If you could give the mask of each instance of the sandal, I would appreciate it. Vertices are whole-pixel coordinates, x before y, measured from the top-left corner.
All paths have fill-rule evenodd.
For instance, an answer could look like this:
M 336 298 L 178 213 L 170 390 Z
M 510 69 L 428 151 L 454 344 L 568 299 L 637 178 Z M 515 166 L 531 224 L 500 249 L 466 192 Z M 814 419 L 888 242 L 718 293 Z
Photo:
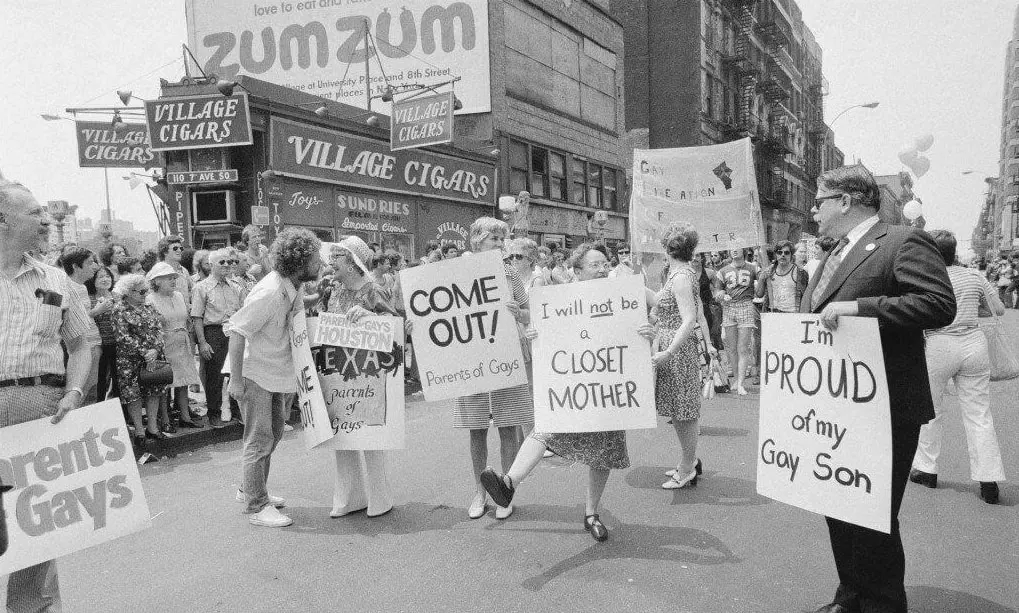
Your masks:
M 701 459 L 697 459 L 695 466 L 695 471 L 697 476 L 702 475 L 703 470 Z M 674 476 L 678 472 L 675 468 L 671 470 L 667 471 L 666 470 L 665 475 L 670 477 Z
M 497 473 L 489 466 L 481 473 L 481 483 L 496 504 L 501 507 L 509 507 L 512 501 L 515 491 L 512 481 L 508 476 Z
M 584 527 L 586 531 L 590 532 L 595 541 L 602 542 L 608 539 L 608 531 L 605 525 L 600 521 L 598 513 L 585 516 L 584 523 Z

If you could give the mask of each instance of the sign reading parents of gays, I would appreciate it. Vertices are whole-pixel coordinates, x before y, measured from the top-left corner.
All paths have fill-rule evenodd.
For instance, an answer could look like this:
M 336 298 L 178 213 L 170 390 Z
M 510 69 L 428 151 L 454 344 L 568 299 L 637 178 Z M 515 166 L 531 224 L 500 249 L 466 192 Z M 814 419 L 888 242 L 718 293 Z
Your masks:
M 639 275 L 535 288 L 530 296 L 532 326 L 539 332 L 532 344 L 533 354 L 535 429 L 542 432 L 585 432 L 656 427 L 655 382 L 649 341 L 637 334 L 638 327 L 648 322 L 644 285 Z
M 886 533 L 890 532 L 891 472 L 891 432 L 888 388 L 877 321 L 871 318 L 840 317 L 837 331 L 822 329 L 818 315 L 812 314 L 765 314 L 762 318 L 762 335 L 760 415 L 757 467 L 757 492 L 784 503 Z
M 333 437 L 319 448 L 355 450 L 401 449 L 405 447 L 405 399 L 404 392 L 403 319 L 389 316 L 364 317 L 357 325 L 369 320 L 381 324 L 390 331 L 401 330 L 400 334 L 391 335 L 389 344 L 384 351 L 374 351 L 352 346 L 337 346 L 333 344 L 313 344 L 312 352 L 318 377 L 318 388 L 323 397 Z M 323 324 L 323 312 L 314 328 L 321 329 Z
M 0 481 L 14 489 L 3 494 L 7 518 L 0 514 L 0 521 L 5 521 L 9 536 L 9 548 L 0 557 L 0 576 L 151 527 L 150 515 L 120 403 L 112 400 L 71 411 L 57 425 L 44 418 L 0 429 Z
M 660 239 L 671 221 L 682 220 L 693 224 L 699 235 L 698 252 L 705 252 L 760 245 L 762 241 L 761 220 L 751 144 L 749 138 L 717 145 L 634 151 L 633 182 L 630 219 L 632 246 L 636 252 L 664 254 Z
M 506 305 L 512 298 L 500 251 L 489 251 L 404 270 L 400 273 L 406 312 L 413 325 L 412 338 L 420 373 L 423 393 L 427 401 L 441 400 L 516 386 L 527 382 L 520 341 L 515 320 Z

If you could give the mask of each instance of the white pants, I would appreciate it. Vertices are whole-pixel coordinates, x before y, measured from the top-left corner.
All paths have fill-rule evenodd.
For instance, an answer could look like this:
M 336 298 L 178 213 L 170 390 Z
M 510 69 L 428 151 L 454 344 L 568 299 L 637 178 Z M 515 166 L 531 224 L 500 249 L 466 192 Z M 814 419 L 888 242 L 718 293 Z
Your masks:
M 367 508 L 367 514 L 372 517 L 386 512 L 393 507 L 392 495 L 386 472 L 384 451 L 361 451 L 339 450 L 335 452 L 336 469 L 334 487 L 333 507 L 330 516 L 337 517 Z
M 974 481 L 993 482 L 1005 480 L 1000 450 L 990 409 L 990 369 L 986 339 L 982 331 L 975 329 L 964 335 L 932 335 L 926 339 L 926 357 L 936 418 L 921 427 L 918 445 L 912 468 L 929 473 L 938 473 L 937 460 L 940 453 L 943 428 L 943 396 L 949 380 L 954 377 L 969 450 L 971 477 Z

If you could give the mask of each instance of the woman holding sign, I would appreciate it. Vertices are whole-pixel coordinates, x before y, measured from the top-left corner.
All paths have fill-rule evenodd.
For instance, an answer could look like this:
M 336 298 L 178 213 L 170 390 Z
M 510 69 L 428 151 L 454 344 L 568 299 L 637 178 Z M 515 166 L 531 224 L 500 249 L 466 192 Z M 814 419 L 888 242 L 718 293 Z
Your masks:
M 507 508 L 512 501 L 516 488 L 541 460 L 547 449 L 566 459 L 586 464 L 590 467 L 585 514 L 583 525 L 597 542 L 608 539 L 608 530 L 598 517 L 598 507 L 611 470 L 628 468 L 630 464 L 626 444 L 625 431 L 610 431 L 567 433 L 532 433 L 525 441 L 507 473 L 499 474 L 489 467 L 481 474 L 481 482 L 497 504 Z M 576 281 L 587 281 L 606 278 L 611 267 L 604 246 L 585 242 L 576 249 L 571 259 L 572 268 Z M 640 334 L 651 341 L 655 333 L 649 323 L 639 329 Z M 532 327 L 527 335 L 532 341 L 538 335 Z
M 373 255 L 371 250 L 363 240 L 355 236 L 349 236 L 331 247 L 329 261 L 334 271 L 333 279 L 334 283 L 327 305 L 327 312 L 342 314 L 355 323 L 363 317 L 371 314 L 396 315 L 388 296 L 372 279 L 366 263 L 372 261 Z M 385 469 L 385 454 L 383 450 L 335 450 L 336 472 L 333 503 L 330 517 L 340 517 L 366 508 L 368 517 L 376 517 L 388 513 L 393 507 L 392 496 Z M 362 476 L 363 471 L 367 473 L 367 484 Z

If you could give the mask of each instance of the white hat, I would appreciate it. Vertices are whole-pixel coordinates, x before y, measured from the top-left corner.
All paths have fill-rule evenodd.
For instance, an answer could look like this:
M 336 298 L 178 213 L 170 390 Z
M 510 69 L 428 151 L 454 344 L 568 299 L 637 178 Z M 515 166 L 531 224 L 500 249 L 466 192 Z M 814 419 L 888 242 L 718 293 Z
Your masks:
M 362 272 L 365 276 L 369 274 L 369 270 L 366 263 L 371 262 L 373 256 L 373 252 L 361 238 L 356 236 L 348 236 L 336 244 L 351 254 L 353 262 Z
M 151 281 L 156 278 L 167 276 L 176 276 L 180 273 L 169 264 L 165 262 L 158 262 L 152 267 L 146 275 L 146 280 Z

